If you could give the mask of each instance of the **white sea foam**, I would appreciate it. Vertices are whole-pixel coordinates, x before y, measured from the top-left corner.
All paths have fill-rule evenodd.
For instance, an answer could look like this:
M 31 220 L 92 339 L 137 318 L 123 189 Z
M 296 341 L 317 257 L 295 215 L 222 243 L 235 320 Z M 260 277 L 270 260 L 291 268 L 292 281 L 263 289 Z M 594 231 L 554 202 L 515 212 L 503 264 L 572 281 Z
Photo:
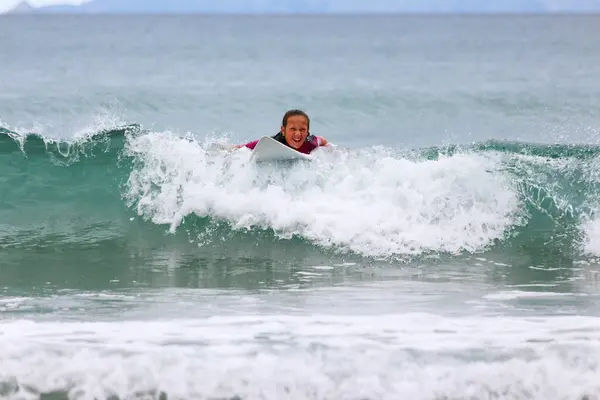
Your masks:
M 236 229 L 255 227 L 272 228 L 280 237 L 287 238 L 297 235 L 321 245 L 351 250 L 365 255 L 418 254 L 430 251 L 456 252 L 480 250 L 505 234 L 507 228 L 514 224 L 519 204 L 517 195 L 504 181 L 502 173 L 494 173 L 498 161 L 489 156 L 461 154 L 432 161 L 413 161 L 376 148 L 361 151 L 321 150 L 315 152 L 316 160 L 311 163 L 282 166 L 256 165 L 250 161 L 250 151 L 245 148 L 231 152 L 212 151 L 191 141 L 166 134 L 153 133 L 133 138 L 127 146 L 138 162 L 130 177 L 126 197 L 137 204 L 138 212 L 156 223 L 169 224 L 172 230 L 176 230 L 184 217 L 193 214 L 227 221 Z
M 600 319 L 588 317 L 488 318 L 481 317 L 449 318 L 428 314 L 369 316 L 262 316 L 216 317 L 192 320 L 132 321 L 100 323 L 81 322 L 65 323 L 4 322 L 0 326 L 0 397 L 10 399 L 37 398 L 37 393 L 64 392 L 74 399 L 102 399 L 114 395 L 122 399 L 139 398 L 157 398 L 162 391 L 171 399 L 243 398 L 252 399 L 410 399 L 463 398 L 559 399 L 600 396 L 597 370 L 600 357 Z
M 600 256 L 600 199 L 596 196 L 592 196 L 588 199 L 586 199 L 586 204 L 592 212 L 582 216 L 582 228 L 586 238 L 583 246 L 586 253 L 593 256 Z M 600 157 L 595 157 L 595 158 L 587 162 L 587 167 L 584 171 L 584 178 L 588 185 L 593 186 L 600 187 Z
M 585 249 L 586 253 L 596 256 L 600 256 L 600 219 L 594 219 L 586 222 L 583 227 L 586 235 Z

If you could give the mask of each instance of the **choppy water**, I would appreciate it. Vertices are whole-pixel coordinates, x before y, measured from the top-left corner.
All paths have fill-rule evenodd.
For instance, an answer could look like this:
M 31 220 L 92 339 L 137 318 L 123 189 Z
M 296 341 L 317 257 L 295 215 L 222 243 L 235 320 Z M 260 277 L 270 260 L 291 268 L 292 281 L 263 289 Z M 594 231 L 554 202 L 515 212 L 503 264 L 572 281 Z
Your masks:
M 598 112 L 600 108 L 598 17 L 145 17 L 3 16 L 0 23 L 0 397 L 5 398 L 339 399 L 599 399 L 600 307 L 597 286 L 600 253 Z M 315 161 L 280 165 L 253 164 L 248 150 L 226 151 L 219 144 L 240 143 L 277 131 L 284 111 L 301 106 L 312 115 L 312 131 L 328 138 L 336 146 L 317 151 Z

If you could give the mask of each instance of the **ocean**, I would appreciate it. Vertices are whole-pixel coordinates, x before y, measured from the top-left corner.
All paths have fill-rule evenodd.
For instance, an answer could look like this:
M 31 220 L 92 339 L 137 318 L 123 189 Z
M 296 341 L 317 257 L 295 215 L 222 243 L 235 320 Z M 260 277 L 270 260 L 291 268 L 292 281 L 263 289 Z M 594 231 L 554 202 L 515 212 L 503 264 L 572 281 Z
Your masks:
M 174 399 L 448 400 L 453 399 L 600 399 L 600 40 L 600 16 L 398 16 L 141 16 L 1 15 L 0 20 L 0 399 Z M 254 164 L 250 150 L 229 148 L 279 131 L 284 112 L 299 107 L 311 116 L 311 133 L 325 137 L 333 146 L 317 150 L 313 162 Z

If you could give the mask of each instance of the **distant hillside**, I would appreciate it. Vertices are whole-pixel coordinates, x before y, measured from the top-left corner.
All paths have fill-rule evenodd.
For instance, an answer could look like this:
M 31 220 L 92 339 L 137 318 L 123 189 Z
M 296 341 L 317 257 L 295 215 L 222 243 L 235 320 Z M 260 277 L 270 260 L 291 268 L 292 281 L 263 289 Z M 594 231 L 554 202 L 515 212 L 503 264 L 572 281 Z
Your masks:
M 27 13 L 31 12 L 36 9 L 32 6 L 26 1 L 23 1 L 15 6 L 11 11 L 11 13 Z
M 28 1 L 23 1 L 8 12 L 12 14 L 47 13 L 79 13 L 85 10 L 81 6 L 67 5 L 55 5 L 40 7 L 33 7 Z
M 238 0 L 93 0 L 80 6 L 48 6 L 33 9 L 26 1 L 17 6 L 12 12 L 73 13 L 294 13 L 303 12 L 308 13 L 389 12 L 420 13 L 527 13 L 600 11 L 600 0 L 430 0 Z

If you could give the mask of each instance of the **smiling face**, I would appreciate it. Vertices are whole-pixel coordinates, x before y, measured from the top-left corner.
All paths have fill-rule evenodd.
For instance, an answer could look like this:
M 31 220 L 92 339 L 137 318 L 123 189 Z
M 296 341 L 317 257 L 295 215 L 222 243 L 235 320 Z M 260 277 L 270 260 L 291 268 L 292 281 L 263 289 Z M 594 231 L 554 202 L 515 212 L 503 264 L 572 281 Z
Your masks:
M 307 118 L 301 115 L 292 115 L 287 120 L 287 125 L 281 127 L 281 132 L 289 146 L 295 149 L 299 149 L 304 143 L 309 133 L 308 122 Z

